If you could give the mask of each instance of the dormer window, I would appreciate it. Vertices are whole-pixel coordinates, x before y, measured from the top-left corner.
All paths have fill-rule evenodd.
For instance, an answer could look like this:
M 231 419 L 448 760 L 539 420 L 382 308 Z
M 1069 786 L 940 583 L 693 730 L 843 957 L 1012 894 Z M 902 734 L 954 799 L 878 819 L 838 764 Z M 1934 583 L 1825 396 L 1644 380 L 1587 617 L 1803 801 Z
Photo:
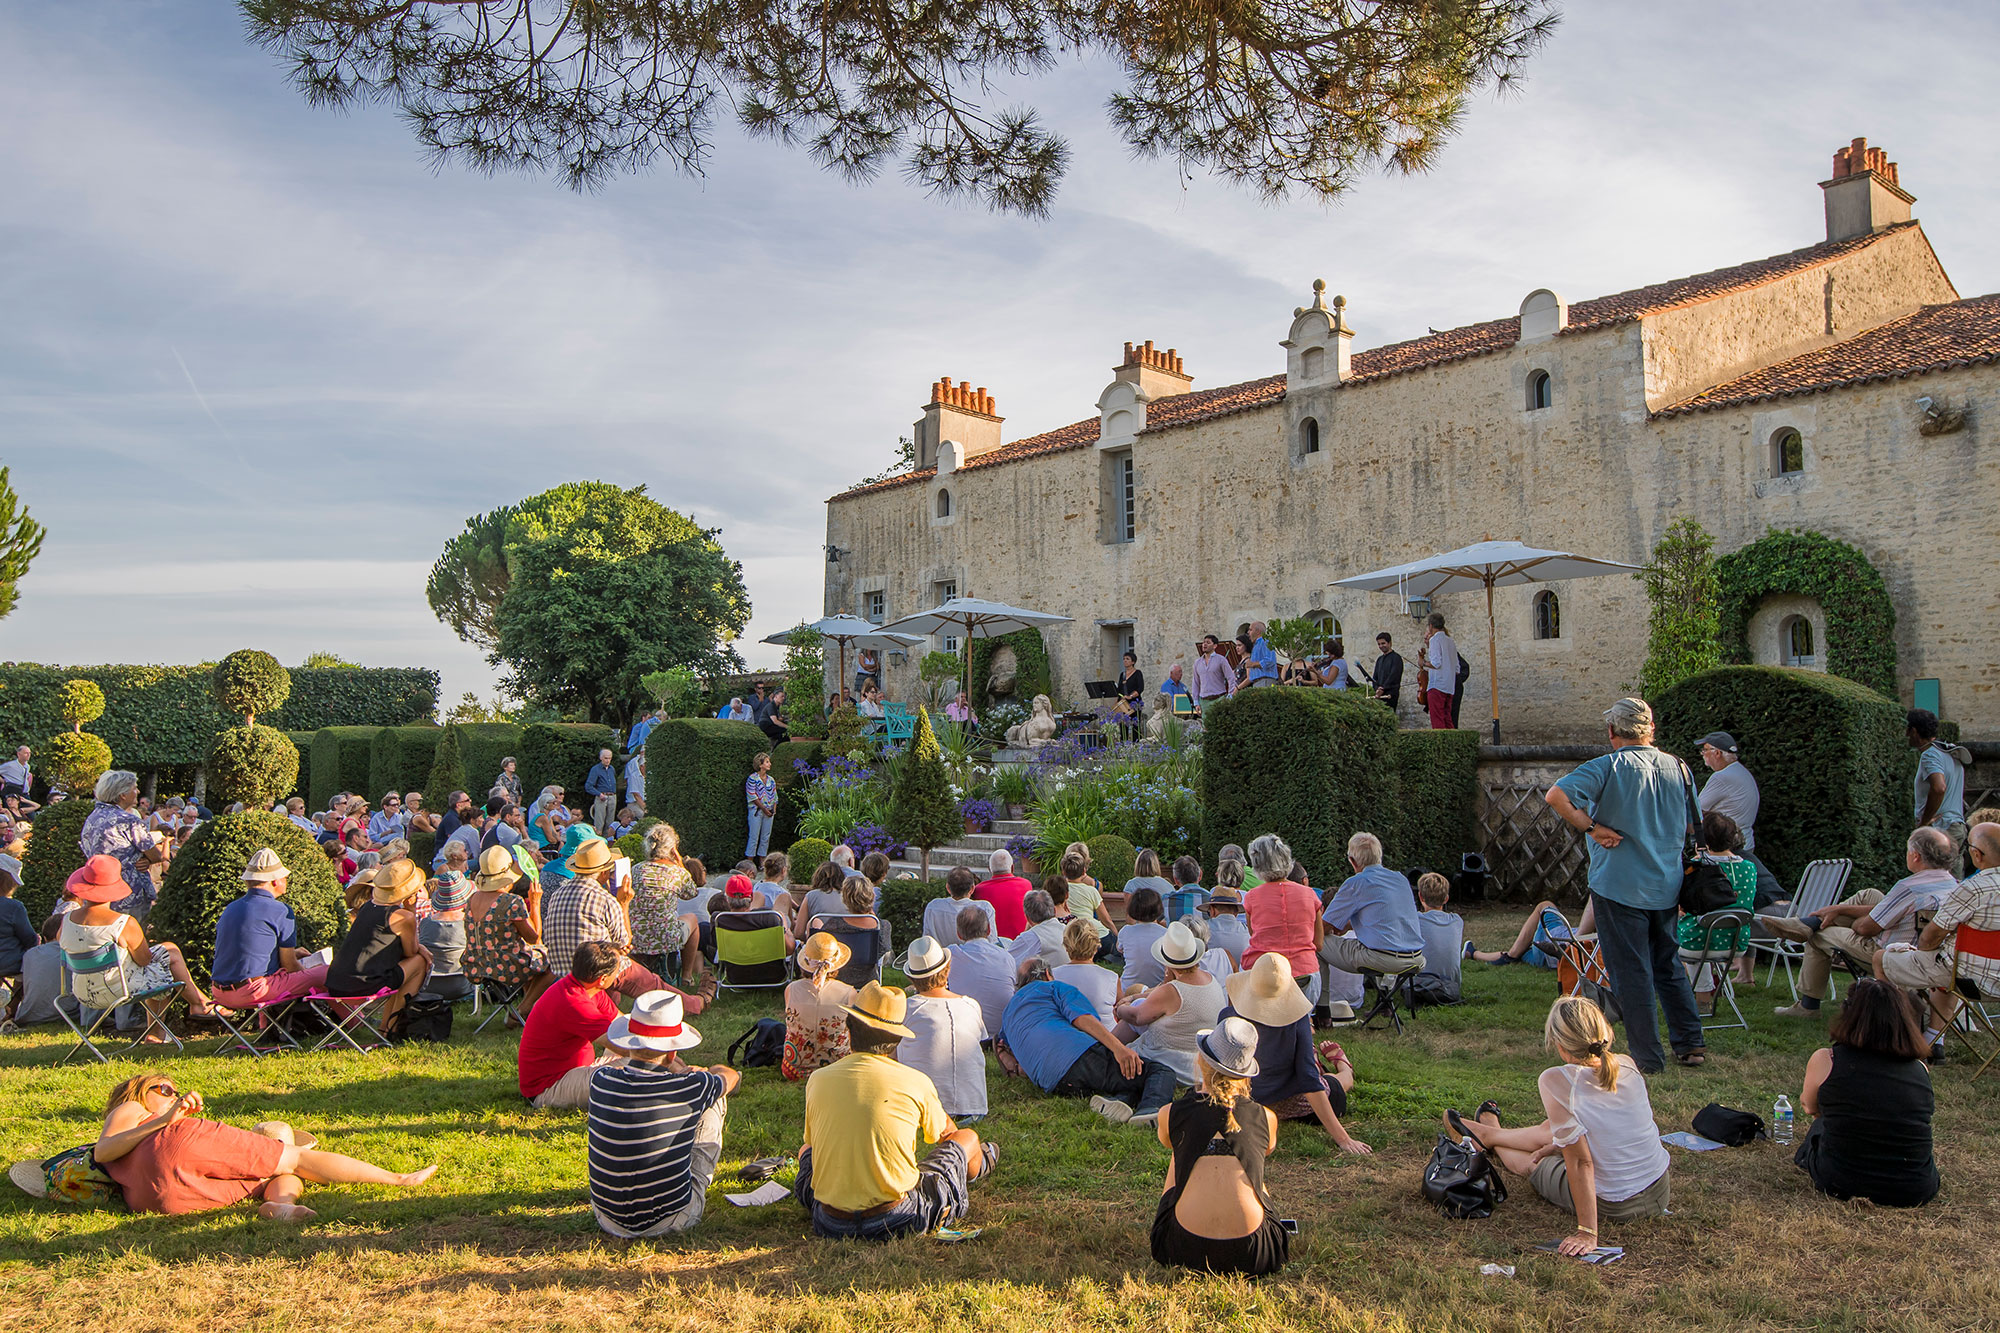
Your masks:
M 1526 410 L 1535 411 L 1546 409 L 1552 406 L 1552 386 L 1551 377 L 1547 371 L 1537 369 L 1529 375 L 1526 388 Z

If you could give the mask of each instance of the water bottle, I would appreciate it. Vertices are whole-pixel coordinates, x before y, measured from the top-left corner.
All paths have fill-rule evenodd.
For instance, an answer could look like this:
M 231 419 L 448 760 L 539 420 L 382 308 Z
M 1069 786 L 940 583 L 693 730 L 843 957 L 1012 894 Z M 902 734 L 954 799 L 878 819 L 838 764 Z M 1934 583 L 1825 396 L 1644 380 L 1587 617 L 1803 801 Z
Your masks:
M 1774 1103 L 1772 1125 L 1772 1140 L 1777 1146 L 1789 1146 L 1793 1139 L 1794 1115 L 1793 1108 L 1786 1095 L 1781 1094 Z

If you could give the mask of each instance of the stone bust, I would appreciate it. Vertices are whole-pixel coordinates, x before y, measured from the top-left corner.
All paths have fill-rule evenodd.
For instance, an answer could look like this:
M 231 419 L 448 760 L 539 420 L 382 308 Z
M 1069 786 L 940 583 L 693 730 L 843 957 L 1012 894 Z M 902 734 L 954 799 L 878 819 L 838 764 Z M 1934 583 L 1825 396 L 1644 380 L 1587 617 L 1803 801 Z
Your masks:
M 1055 739 L 1057 728 L 1049 696 L 1039 695 L 1033 699 L 1031 717 L 1007 731 L 1007 743 L 1015 748 L 1035 748 L 1050 743 Z

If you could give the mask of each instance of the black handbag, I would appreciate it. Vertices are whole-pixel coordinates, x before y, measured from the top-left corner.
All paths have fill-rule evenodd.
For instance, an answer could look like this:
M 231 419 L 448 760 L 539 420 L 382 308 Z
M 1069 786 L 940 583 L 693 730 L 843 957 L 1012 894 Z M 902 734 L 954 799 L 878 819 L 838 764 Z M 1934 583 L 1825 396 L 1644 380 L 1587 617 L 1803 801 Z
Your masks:
M 1735 891 L 1721 865 L 1705 854 L 1698 835 L 1701 817 L 1694 791 L 1691 772 L 1682 764 L 1684 786 L 1689 816 L 1689 830 L 1683 852 L 1683 876 L 1678 905 L 1683 913 L 1697 918 L 1734 907 L 1736 899 Z
M 1458 1219 L 1481 1219 L 1490 1217 L 1495 1207 L 1507 1198 L 1506 1186 L 1482 1148 L 1469 1138 L 1455 1143 L 1442 1131 L 1423 1173 L 1421 1188 L 1423 1197 L 1447 1217 Z
M 1740 1111 L 1711 1102 L 1694 1116 L 1692 1122 L 1693 1131 L 1700 1136 L 1728 1146 L 1743 1146 L 1765 1135 L 1765 1122 L 1754 1112 Z
M 411 1041 L 442 1042 L 450 1040 L 453 1018 L 453 1006 L 450 1001 L 431 993 L 420 993 L 405 1004 L 384 1034 L 395 1044 Z

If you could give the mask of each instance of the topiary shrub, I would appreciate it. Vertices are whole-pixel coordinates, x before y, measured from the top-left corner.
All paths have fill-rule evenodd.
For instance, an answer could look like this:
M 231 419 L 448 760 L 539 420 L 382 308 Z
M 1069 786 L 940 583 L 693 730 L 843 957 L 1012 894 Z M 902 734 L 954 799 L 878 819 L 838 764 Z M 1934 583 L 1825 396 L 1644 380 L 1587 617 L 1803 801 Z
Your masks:
M 524 728 L 516 723 L 457 723 L 452 726 L 457 732 L 464 777 L 461 787 L 477 802 L 483 804 L 501 769 L 502 761 L 511 756 L 519 760 Z M 535 792 L 527 792 L 524 779 L 524 795 L 531 801 Z
M 257 650 L 244 649 L 231 653 L 216 665 L 211 674 L 211 697 L 224 712 L 243 717 L 248 725 L 254 725 L 256 714 L 273 712 L 282 707 L 291 694 L 290 674 L 271 654 Z
M 906 879 L 890 879 L 881 886 L 879 902 L 879 917 L 890 924 L 892 943 L 897 952 L 904 952 L 921 935 L 923 914 L 928 902 L 948 896 L 948 888 L 944 880 Z
M 449 796 L 454 791 L 467 790 L 461 735 L 458 723 L 444 727 L 433 750 L 430 772 L 422 789 L 425 808 L 442 815 L 448 810 Z
M 59 716 L 75 730 L 99 719 L 105 711 L 106 701 L 102 688 L 92 680 L 72 679 L 64 682 L 57 692 L 57 707 Z
M 247 808 L 268 809 L 273 801 L 290 794 L 296 785 L 299 763 L 298 751 L 286 733 L 271 727 L 251 725 L 221 731 L 211 744 L 205 764 L 213 799 L 219 806 L 241 801 Z
M 291 873 L 285 900 L 298 919 L 301 944 L 308 951 L 338 943 L 346 928 L 346 907 L 331 864 L 312 839 L 282 816 L 260 810 L 221 816 L 199 826 L 172 861 L 147 925 L 154 938 L 176 941 L 198 979 L 207 982 L 214 951 L 215 923 L 222 910 L 245 890 L 241 875 L 250 857 L 260 848 L 272 847 Z
M 711 865 L 732 864 L 740 858 L 748 827 L 745 785 L 754 755 L 772 749 L 768 736 L 751 723 L 707 718 L 683 718 L 660 723 L 646 738 L 649 812 L 675 826 L 685 854 L 700 856 Z
M 400 795 L 413 790 L 423 792 L 430 778 L 441 732 L 440 727 L 421 725 L 379 728 L 371 743 L 368 796 L 371 802 L 378 804 L 384 793 L 393 789 Z
M 51 783 L 78 797 L 87 800 L 98 778 L 111 768 L 113 761 L 111 750 L 102 738 L 88 732 L 70 731 L 55 734 L 43 742 L 37 757 L 44 774 Z
M 910 845 L 920 848 L 923 878 L 929 879 L 931 849 L 949 844 L 962 834 L 964 824 L 927 710 L 919 707 L 911 746 L 893 787 L 888 819 L 890 831 Z
M 644 839 L 647 832 L 651 827 L 663 822 L 657 818 L 649 816 L 640 820 L 631 831 L 616 839 L 614 845 L 620 853 L 631 859 L 636 863 L 643 861 L 646 856 Z
M 1133 877 L 1136 849 L 1131 842 L 1117 835 L 1105 834 L 1088 839 L 1085 845 L 1091 857 L 1091 873 L 1107 891 L 1122 891 L 1126 882 Z
M 95 803 L 87 796 L 50 804 L 35 815 L 23 865 L 22 884 L 17 896 L 27 909 L 31 925 L 37 930 L 54 909 L 65 881 L 84 863 L 80 840 L 81 828 Z
M 1905 844 L 1912 822 L 1911 795 L 1916 756 L 1907 748 L 1904 706 L 1854 681 L 1802 669 L 1733 665 L 1693 676 L 1668 689 L 1655 704 L 1658 746 L 1688 761 L 1699 785 L 1708 776 L 1698 756 L 1698 738 L 1714 730 L 1726 730 L 1738 740 L 1741 760 L 1760 784 L 1760 810 L 1755 824 L 1757 856 L 1788 886 L 1795 884 L 1807 861 L 1845 856 L 1854 862 L 1851 888 L 1884 888 L 1905 874 Z
M 287 731 L 286 736 L 292 742 L 299 757 L 299 764 L 293 790 L 284 794 L 288 800 L 293 795 L 309 802 L 311 798 L 310 785 L 310 759 L 315 733 L 302 731 Z
M 522 733 L 517 758 L 525 802 L 531 803 L 543 788 L 551 784 L 563 786 L 568 804 L 582 804 L 588 812 L 588 802 L 583 799 L 584 782 L 601 748 L 616 748 L 616 736 L 612 727 L 592 724 L 540 723 L 527 726 Z M 481 779 L 475 771 L 474 780 L 491 782 L 491 775 Z
M 808 884 L 817 868 L 831 857 L 832 845 L 824 840 L 816 838 L 804 838 L 791 844 L 787 852 L 789 865 L 788 878 L 793 885 Z
M 371 803 L 381 794 L 368 792 L 373 738 L 380 727 L 341 726 L 321 729 L 314 737 L 311 763 L 312 787 L 309 803 L 314 812 L 327 809 L 334 795 L 340 791 L 368 795 Z
M 1789 594 L 1815 598 L 1825 612 L 1827 640 L 1825 649 L 1827 673 L 1850 679 L 1892 698 L 1897 694 L 1896 611 L 1883 578 L 1859 548 L 1816 532 L 1771 530 L 1761 539 L 1717 560 L 1715 570 L 1719 586 L 1720 640 L 1723 660 L 1734 663 L 1748 662 L 1747 624 L 1759 605 L 1768 595 Z
M 1388 862 L 1399 867 L 1424 866 L 1450 875 L 1457 870 L 1462 854 L 1477 848 L 1477 824 L 1479 732 L 1471 729 L 1397 731 L 1393 736 L 1397 798 L 1392 808 L 1397 818 L 1395 826 L 1371 829 L 1384 839 Z

